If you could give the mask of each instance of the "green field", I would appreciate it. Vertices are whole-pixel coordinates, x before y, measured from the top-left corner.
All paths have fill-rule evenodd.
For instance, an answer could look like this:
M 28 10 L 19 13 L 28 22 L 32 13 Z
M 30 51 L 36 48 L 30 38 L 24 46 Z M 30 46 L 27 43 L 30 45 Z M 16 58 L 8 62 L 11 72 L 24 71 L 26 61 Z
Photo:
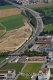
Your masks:
M 0 23 L 0 37 L 5 34 L 6 30 L 5 26 L 2 26 L 4 25 Z
M 0 26 L 0 30 L 4 30 L 6 28 L 2 26 L 1 27 L 1 23 Z
M 20 77 L 16 80 L 30 80 L 32 79 L 28 76 L 18 76 Z
M 14 29 L 20 28 L 20 27 L 24 25 L 24 23 L 25 17 L 23 15 L 19 14 L 20 15 L 9 16 L 11 17 L 0 18 L 0 23 L 1 23 L 5 26 L 7 31 Z
M 42 10 L 46 16 L 53 16 L 53 8 L 45 8 Z
M 10 63 L 8 64 L 7 64 L 0 69 L 3 70 L 8 70 L 15 69 L 17 74 L 19 73 L 24 65 L 25 64 L 19 63 Z
M 53 73 L 53 68 L 50 69 L 51 73 L 52 75 Z
M 53 31 L 53 25 L 51 24 L 47 25 L 46 25 L 44 29 L 44 32 L 49 32 Z
M 7 9 L 16 8 L 12 5 L 3 5 L 5 6 L 0 6 L 0 10 L 3 9 Z
M 38 63 L 29 63 L 31 64 L 27 64 L 27 65 L 23 71 L 25 73 L 38 73 L 41 68 L 42 64 Z
M 0 56 L 0 62 L 4 60 L 7 56 Z

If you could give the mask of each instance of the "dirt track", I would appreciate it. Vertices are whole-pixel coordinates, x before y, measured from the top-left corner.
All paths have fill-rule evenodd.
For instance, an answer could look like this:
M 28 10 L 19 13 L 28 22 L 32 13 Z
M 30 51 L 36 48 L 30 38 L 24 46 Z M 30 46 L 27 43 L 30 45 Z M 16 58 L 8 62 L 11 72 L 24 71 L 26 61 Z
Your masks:
M 21 10 L 17 8 L 13 8 L 15 9 L 10 9 L 0 10 L 0 18 L 5 17 L 6 17 L 19 14 L 21 13 Z
M 4 52 L 13 51 L 19 48 L 30 36 L 32 32 L 32 30 L 28 23 L 25 23 L 25 26 L 21 27 L 21 28 L 9 31 L 4 35 L 2 39 L 0 39 L 0 52 Z

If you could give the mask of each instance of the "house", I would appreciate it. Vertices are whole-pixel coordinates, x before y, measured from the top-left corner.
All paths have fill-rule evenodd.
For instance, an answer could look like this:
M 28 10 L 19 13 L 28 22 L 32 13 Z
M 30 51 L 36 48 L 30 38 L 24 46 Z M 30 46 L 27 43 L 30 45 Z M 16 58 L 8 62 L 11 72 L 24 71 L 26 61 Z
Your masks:
M 16 74 L 15 70 L 0 70 L 0 80 L 8 80 L 6 79 L 10 80 L 14 80 L 14 79 L 16 75 Z

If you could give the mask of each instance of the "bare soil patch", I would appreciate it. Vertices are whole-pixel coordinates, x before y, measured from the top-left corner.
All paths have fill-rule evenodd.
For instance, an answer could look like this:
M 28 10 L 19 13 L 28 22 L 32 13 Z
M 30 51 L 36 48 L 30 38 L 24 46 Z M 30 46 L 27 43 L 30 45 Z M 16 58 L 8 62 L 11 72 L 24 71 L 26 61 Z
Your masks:
M 8 9 L 0 10 L 0 18 L 5 17 L 6 17 L 19 14 L 21 13 L 21 10 L 17 8 L 13 8 L 15 9 Z
M 0 52 L 4 52 L 13 51 L 17 49 L 27 40 L 28 40 L 28 39 L 32 33 L 32 29 L 28 23 L 25 23 L 25 26 L 21 27 L 21 28 L 9 31 L 7 31 L 7 32 L 0 40 Z

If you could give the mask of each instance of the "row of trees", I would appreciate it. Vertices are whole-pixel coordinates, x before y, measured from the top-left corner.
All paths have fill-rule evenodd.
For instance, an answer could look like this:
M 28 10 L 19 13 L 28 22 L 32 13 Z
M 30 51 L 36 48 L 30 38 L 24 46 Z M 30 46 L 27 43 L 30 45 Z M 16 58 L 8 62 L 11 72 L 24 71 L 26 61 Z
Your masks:
M 22 57 L 24 55 L 31 57 L 32 56 L 48 56 L 48 53 L 44 52 L 42 52 L 32 51 L 28 50 L 30 51 L 26 50 L 25 51 L 23 55 L 22 53 Z
M 40 33 L 40 36 L 47 35 L 45 34 L 53 35 L 53 30 L 49 32 L 48 31 L 44 32 L 44 31 Z
M 26 10 L 25 13 L 26 11 L 27 16 L 29 19 L 31 24 L 35 27 L 36 27 L 36 19 L 34 17 L 30 12 Z
M 43 23 L 46 25 L 51 24 L 53 25 L 53 15 L 52 17 L 53 13 L 53 8 L 49 9 L 51 8 L 44 8 L 40 9 L 34 9 L 41 14 L 39 15 L 42 16 Z M 52 35 L 53 34 L 53 30 L 49 31 L 51 32 L 47 31 L 46 32 L 43 30 L 44 31 L 39 34 L 42 36 L 46 34 L 48 34 Z M 50 15 L 45 14 L 48 13 Z
M 0 0 L 0 7 L 2 5 L 6 5 L 7 3 L 6 4 L 5 0 Z
M 47 9 L 47 8 L 46 9 L 43 8 L 43 9 L 35 9 L 36 11 L 40 13 L 40 16 L 42 16 L 43 21 L 46 26 L 47 24 L 53 24 L 53 8 L 51 8 L 51 11 L 50 8 Z M 50 15 L 46 15 L 46 11 L 48 12 L 48 14 L 50 14 Z M 50 14 L 50 13 L 52 13 Z M 51 15 L 52 14 L 52 15 Z

